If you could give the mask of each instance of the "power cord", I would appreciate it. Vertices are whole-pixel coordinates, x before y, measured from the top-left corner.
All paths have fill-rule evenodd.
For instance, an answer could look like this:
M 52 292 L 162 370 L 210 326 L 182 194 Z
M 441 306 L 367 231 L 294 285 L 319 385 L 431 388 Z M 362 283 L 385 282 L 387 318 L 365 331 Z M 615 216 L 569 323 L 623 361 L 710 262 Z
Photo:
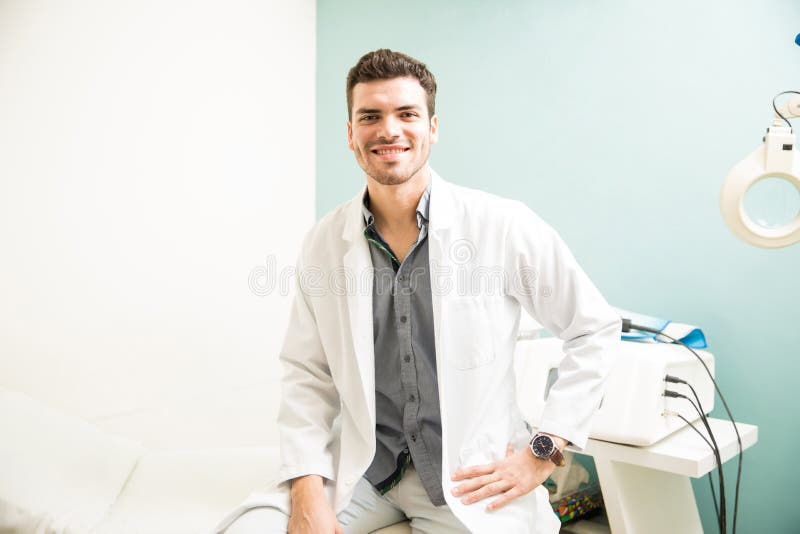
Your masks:
M 692 425 L 680 414 L 675 414 L 686 422 L 708 443 L 715 455 L 718 467 L 721 467 L 721 460 L 718 443 L 717 444 L 706 415 L 706 411 L 703 407 L 698 394 L 692 384 L 678 377 L 667 375 L 664 377 L 665 382 L 686 385 L 691 391 L 696 401 L 697 405 L 692 404 L 699 415 L 704 426 L 713 444 L 713 445 Z M 715 507 L 718 523 L 720 522 L 720 514 L 714 489 L 712 472 L 710 471 L 708 476 L 712 497 Z M 724 500 L 724 479 L 720 477 L 720 498 Z M 726 528 L 727 519 L 725 516 L 725 522 L 721 524 Z
M 718 395 L 722 403 L 726 413 L 733 426 L 737 438 L 738 448 L 738 458 L 737 479 L 735 489 L 735 496 L 733 518 L 733 534 L 736 534 L 741 475 L 743 458 L 743 450 L 741 437 L 732 414 L 722 393 L 706 363 L 694 350 L 683 342 L 664 333 L 660 330 L 632 323 L 630 319 L 622 318 L 622 332 L 628 332 L 632 329 L 644 332 L 653 333 L 658 336 L 662 336 L 682 346 L 691 352 L 700 362 L 711 380 Z
M 791 131 L 792 126 L 788 119 L 778 110 L 776 103 L 777 98 L 783 95 L 788 94 L 796 94 L 800 95 L 800 92 L 791 90 L 789 91 L 784 91 L 776 95 L 773 99 L 773 108 L 775 112 L 787 125 Z
M 705 427 L 711 441 L 710 443 L 704 438 L 711 448 L 714 455 L 719 479 L 719 506 L 717 506 L 716 496 L 713 491 L 713 482 L 712 485 L 712 491 L 720 534 L 725 534 L 727 531 L 727 508 L 725 490 L 724 475 L 719 447 L 705 415 L 697 404 L 688 397 L 680 393 L 669 390 L 665 390 L 662 395 L 666 397 L 685 399 L 690 402 L 698 414 Z M 679 383 L 674 377 L 667 375 L 664 381 Z M 691 427 L 699 433 L 695 427 Z M 684 421 L 687 420 L 681 416 Z
M 668 416 L 674 416 L 679 418 L 700 436 L 707 444 L 715 455 L 715 457 L 719 450 L 695 427 L 693 423 L 688 420 L 679 413 L 671 411 L 666 411 L 661 415 Z M 710 470 L 707 476 L 713 501 L 718 524 L 720 524 L 720 512 L 717 500 L 717 496 L 714 487 L 712 472 Z

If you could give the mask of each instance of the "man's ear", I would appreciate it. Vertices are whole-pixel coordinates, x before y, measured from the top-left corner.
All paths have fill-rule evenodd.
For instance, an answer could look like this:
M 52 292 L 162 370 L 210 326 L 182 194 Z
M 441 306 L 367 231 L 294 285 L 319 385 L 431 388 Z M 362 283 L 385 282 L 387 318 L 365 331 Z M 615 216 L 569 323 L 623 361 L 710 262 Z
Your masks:
M 430 143 L 433 144 L 438 141 L 438 116 L 434 114 L 430 121 Z
M 348 147 L 352 150 L 354 150 L 353 138 L 352 133 L 352 125 L 351 121 L 347 121 L 346 127 L 347 131 Z

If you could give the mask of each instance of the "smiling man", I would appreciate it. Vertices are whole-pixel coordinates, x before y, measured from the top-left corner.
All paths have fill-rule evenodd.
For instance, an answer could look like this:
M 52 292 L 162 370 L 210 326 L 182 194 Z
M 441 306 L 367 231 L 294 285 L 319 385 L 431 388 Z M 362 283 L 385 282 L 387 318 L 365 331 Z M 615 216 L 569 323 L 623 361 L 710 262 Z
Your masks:
M 438 141 L 438 118 L 435 114 L 436 81 L 424 64 L 408 56 L 385 49 L 365 54 L 347 77 L 348 144 L 365 175 L 366 187 L 353 199 L 324 217 L 307 235 L 298 264 L 298 289 L 281 357 L 285 370 L 279 422 L 282 460 L 280 484 L 271 491 L 254 495 L 219 527 L 230 534 L 286 532 L 364 534 L 408 518 L 415 533 L 437 534 L 502 531 L 506 534 L 554 534 L 560 527 L 541 484 L 563 460 L 561 452 L 568 442 L 579 448 L 587 441 L 590 420 L 600 401 L 610 358 L 609 349 L 619 338 L 620 322 L 555 232 L 523 204 L 450 184 L 434 173 L 428 163 L 432 145 Z M 565 357 L 550 392 L 539 432 L 532 436 L 516 405 L 513 353 L 522 307 L 564 341 Z
M 349 100 L 360 105 L 351 114 L 347 127 L 349 147 L 354 152 L 356 160 L 367 176 L 382 186 L 399 186 L 414 178 L 425 178 L 428 162 L 431 147 L 437 140 L 438 117 L 431 115 L 430 108 L 433 104 L 426 101 L 425 90 L 416 78 L 407 76 L 398 78 L 357 83 L 348 89 Z M 428 183 L 426 178 L 420 183 Z M 435 84 L 432 79 L 428 83 Z

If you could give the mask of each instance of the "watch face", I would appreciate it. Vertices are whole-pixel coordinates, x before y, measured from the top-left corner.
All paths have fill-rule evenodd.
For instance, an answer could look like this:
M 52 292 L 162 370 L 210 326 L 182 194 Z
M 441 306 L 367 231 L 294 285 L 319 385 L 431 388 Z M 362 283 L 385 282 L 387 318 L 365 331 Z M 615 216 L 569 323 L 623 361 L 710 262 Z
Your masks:
M 531 444 L 531 449 L 535 456 L 542 458 L 549 459 L 553 452 L 555 447 L 553 440 L 549 436 L 543 435 L 538 435 L 533 440 Z

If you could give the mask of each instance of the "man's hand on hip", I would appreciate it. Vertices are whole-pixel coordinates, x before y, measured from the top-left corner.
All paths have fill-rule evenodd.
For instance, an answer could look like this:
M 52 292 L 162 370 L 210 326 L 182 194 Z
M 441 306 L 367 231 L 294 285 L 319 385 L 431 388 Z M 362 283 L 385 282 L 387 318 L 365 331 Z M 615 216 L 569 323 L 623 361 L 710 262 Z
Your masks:
M 513 448 L 509 445 L 506 458 L 493 463 L 462 468 L 456 471 L 450 478 L 454 481 L 466 481 L 452 489 L 453 495 L 461 498 L 462 503 L 471 504 L 496 495 L 501 495 L 487 505 L 487 510 L 491 511 L 499 508 L 516 498 L 525 495 L 543 483 L 550 475 L 556 467 L 552 461 L 539 459 L 535 457 L 529 448 L 525 447 L 514 453 Z
M 310 475 L 293 479 L 291 485 L 291 512 L 288 527 L 288 534 L 343 534 L 343 530 L 338 521 L 332 508 L 324 495 L 322 477 L 315 475 Z

